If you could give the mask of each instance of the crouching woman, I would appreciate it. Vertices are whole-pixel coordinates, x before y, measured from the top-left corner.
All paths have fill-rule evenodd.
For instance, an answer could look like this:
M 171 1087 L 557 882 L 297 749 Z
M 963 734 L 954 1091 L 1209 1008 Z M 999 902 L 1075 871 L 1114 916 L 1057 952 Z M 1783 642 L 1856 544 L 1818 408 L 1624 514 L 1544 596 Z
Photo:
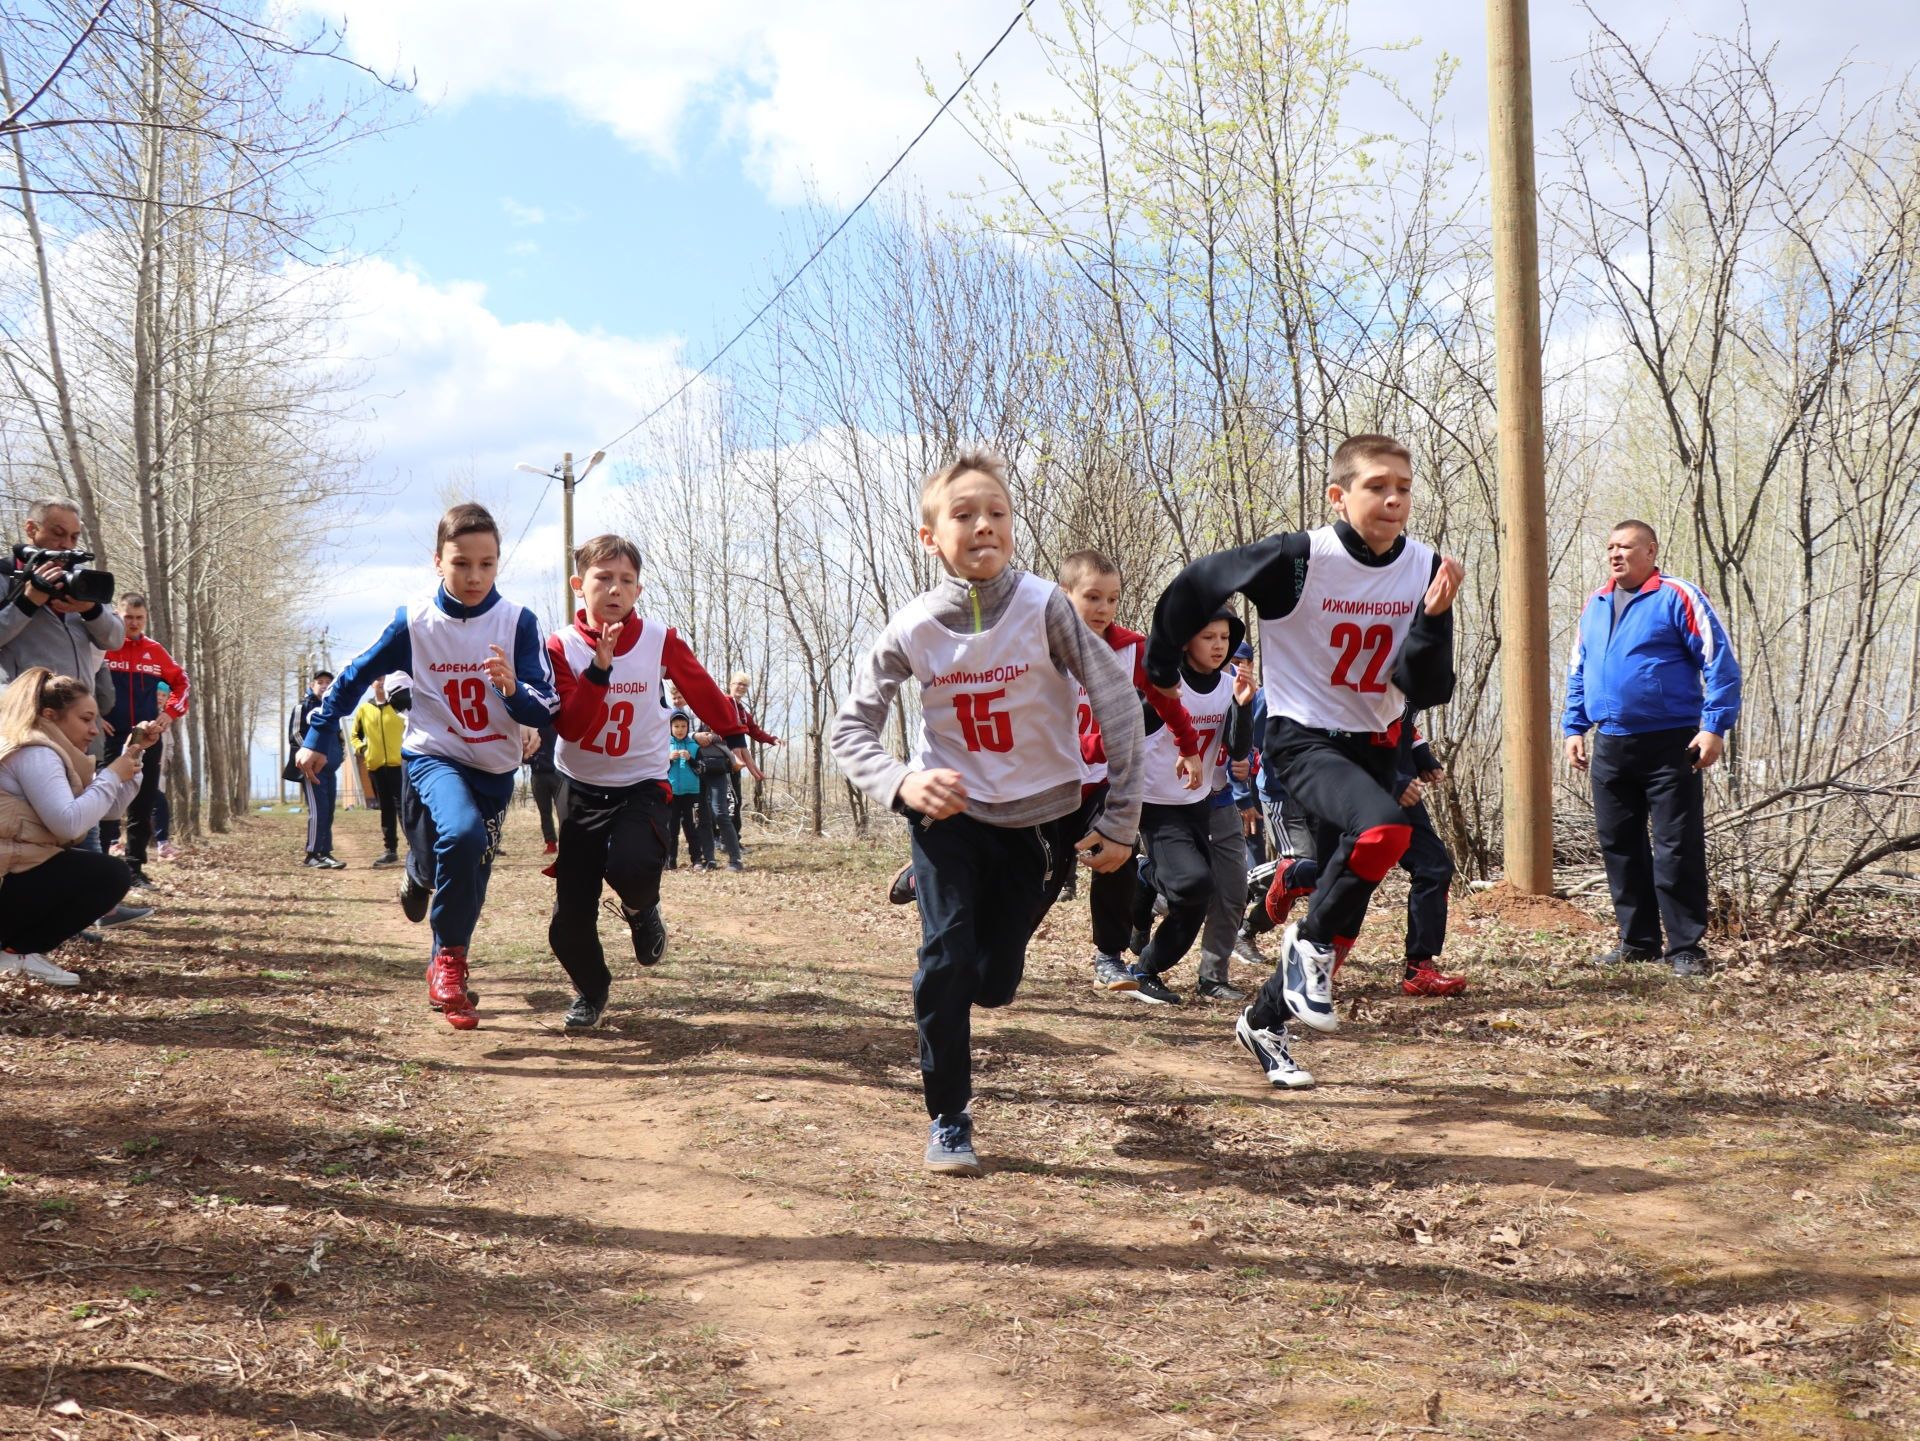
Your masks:
M 157 741 L 163 728 L 158 721 L 134 727 L 122 755 L 98 773 L 88 751 L 100 728 L 97 704 L 90 684 L 36 667 L 21 673 L 0 695 L 0 973 L 22 974 L 59 986 L 77 986 L 79 977 L 48 960 L 46 955 L 112 909 L 130 888 L 130 872 L 123 860 L 74 847 L 100 819 L 121 816 L 140 788 L 142 753 Z

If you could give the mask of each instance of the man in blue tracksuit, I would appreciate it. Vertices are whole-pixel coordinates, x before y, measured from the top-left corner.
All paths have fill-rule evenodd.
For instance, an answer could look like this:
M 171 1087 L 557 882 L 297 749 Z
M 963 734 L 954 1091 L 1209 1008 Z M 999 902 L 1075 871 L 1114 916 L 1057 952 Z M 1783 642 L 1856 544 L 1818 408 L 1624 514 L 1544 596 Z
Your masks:
M 1578 621 L 1569 669 L 1563 727 L 1567 760 L 1576 770 L 1590 770 L 1596 825 L 1619 928 L 1619 945 L 1600 959 L 1604 963 L 1665 959 L 1679 977 L 1704 974 L 1708 897 L 1705 843 L 1703 773 L 1718 760 L 1741 707 L 1741 673 L 1721 623 L 1697 587 L 1659 572 L 1657 536 L 1648 523 L 1629 519 L 1613 528 L 1606 546 L 1611 580 L 1591 597 Z

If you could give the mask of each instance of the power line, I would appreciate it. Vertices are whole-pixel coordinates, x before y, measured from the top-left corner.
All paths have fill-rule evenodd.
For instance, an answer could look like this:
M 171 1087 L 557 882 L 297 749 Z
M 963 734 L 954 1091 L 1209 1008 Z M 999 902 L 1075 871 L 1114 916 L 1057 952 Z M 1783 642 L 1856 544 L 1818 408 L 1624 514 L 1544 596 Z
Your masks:
M 549 472 L 546 484 L 538 501 L 532 510 L 525 526 L 511 548 L 506 551 L 499 567 L 500 573 L 504 573 L 518 549 L 543 511 L 546 498 L 550 494 L 552 485 L 557 477 Z
M 697 370 L 669 396 L 600 448 L 607 452 L 652 421 L 685 394 L 690 387 L 710 371 L 758 323 L 861 212 L 964 91 L 1031 10 L 1034 0 L 1022 0 L 1020 9 L 989 48 L 971 68 L 914 137 L 834 229 L 813 250 L 804 261 L 777 289 L 770 298 Z

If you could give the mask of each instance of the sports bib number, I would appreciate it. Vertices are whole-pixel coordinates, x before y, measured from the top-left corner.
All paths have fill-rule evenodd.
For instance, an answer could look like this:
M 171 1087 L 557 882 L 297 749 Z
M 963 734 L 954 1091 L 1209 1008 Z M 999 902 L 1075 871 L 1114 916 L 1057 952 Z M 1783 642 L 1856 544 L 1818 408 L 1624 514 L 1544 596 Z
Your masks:
M 621 701 L 612 704 L 607 711 L 605 729 L 595 738 L 590 738 L 581 744 L 584 750 L 613 757 L 624 755 L 631 745 L 635 709 L 631 702 Z
M 472 676 L 447 680 L 443 690 L 450 712 L 457 723 L 464 728 L 477 733 L 487 730 L 490 724 L 488 701 L 488 686 L 482 679 Z
M 1013 747 L 1010 718 L 1006 713 L 992 710 L 992 703 L 1005 697 L 1005 687 L 991 691 L 955 693 L 954 700 L 956 714 L 966 746 L 970 752 L 1008 753 Z
M 1383 694 L 1388 687 L 1382 674 L 1393 645 L 1393 631 L 1388 625 L 1375 625 L 1364 630 L 1353 622 L 1343 622 L 1333 627 L 1329 643 L 1341 652 L 1331 676 L 1331 684 L 1366 694 Z M 1364 653 L 1368 659 L 1357 681 L 1351 671 Z

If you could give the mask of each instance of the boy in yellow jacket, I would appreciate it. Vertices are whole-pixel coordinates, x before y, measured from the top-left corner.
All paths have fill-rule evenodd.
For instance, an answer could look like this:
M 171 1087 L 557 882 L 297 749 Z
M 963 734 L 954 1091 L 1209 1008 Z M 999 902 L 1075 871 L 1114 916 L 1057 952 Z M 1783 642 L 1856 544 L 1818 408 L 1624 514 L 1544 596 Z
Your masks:
M 398 814 L 404 774 L 401 751 L 404 719 L 388 697 L 386 679 L 375 679 L 368 695 L 355 710 L 351 728 L 351 745 L 365 763 L 380 809 L 384 851 L 373 864 L 382 867 L 398 864 Z

